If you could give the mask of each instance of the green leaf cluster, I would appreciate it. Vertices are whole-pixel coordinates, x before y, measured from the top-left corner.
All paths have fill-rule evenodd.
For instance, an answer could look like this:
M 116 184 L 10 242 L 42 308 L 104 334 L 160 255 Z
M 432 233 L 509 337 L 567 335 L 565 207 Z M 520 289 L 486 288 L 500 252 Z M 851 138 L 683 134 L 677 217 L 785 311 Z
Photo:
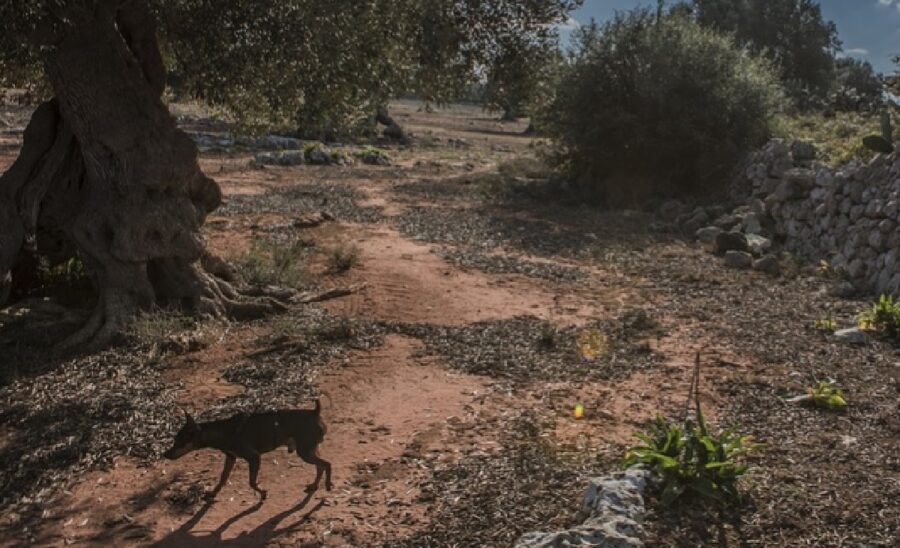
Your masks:
M 717 434 L 711 433 L 701 413 L 696 425 L 688 422 L 683 426 L 670 422 L 662 417 L 657 417 L 644 433 L 635 434 L 643 443 L 627 450 L 624 467 L 644 466 L 653 471 L 663 480 L 661 502 L 665 505 L 670 505 L 682 496 L 695 495 L 725 505 L 739 501 L 740 497 L 736 484 L 738 479 L 748 471 L 747 464 L 741 463 L 741 458 L 762 445 L 753 443 L 751 437 L 738 434 L 733 428 Z
M 900 341 L 900 303 L 895 302 L 893 297 L 886 295 L 881 295 L 878 301 L 873 304 L 871 308 L 860 313 L 859 318 L 859 324 L 862 329 L 871 330 L 882 336 L 896 341 Z
M 833 410 L 842 410 L 847 407 L 847 403 L 844 397 L 843 391 L 837 387 L 835 381 L 831 379 L 820 381 L 813 387 L 809 389 L 809 395 L 814 405 L 821 408 Z

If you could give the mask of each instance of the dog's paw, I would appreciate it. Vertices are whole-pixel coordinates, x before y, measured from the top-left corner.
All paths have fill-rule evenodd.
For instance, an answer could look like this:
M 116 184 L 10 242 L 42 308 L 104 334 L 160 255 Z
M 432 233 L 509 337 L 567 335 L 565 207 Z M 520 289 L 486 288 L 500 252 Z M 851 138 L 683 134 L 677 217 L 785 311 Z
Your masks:
M 312 493 L 318 490 L 318 485 L 316 484 L 310 484 L 305 487 L 305 492 L 308 493 Z
M 332 483 L 330 482 L 326 482 L 326 489 L 327 491 L 331 491 L 333 488 L 334 487 Z
M 263 490 L 260 490 L 259 492 L 260 496 L 260 500 L 262 501 L 266 500 L 267 496 L 267 491 Z

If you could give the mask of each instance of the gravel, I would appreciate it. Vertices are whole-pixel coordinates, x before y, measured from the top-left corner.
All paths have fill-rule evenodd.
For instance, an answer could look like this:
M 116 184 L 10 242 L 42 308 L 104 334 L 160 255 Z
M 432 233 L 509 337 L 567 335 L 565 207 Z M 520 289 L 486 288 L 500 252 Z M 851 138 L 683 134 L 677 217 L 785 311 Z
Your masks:
M 148 351 L 137 349 L 120 349 L 71 360 L 42 375 L 23 378 L 0 389 L 0 424 L 16 433 L 0 450 L 0 508 L 6 526 L 36 518 L 43 507 L 74 479 L 88 471 L 108 467 L 116 455 L 128 455 L 145 463 L 157 459 L 179 424 L 175 395 L 176 387 L 160 380 L 160 363 L 152 359 Z
M 346 185 L 326 183 L 305 183 L 289 187 L 268 190 L 264 195 L 241 195 L 229 197 L 216 214 L 225 216 L 246 214 L 273 213 L 296 215 L 316 213 L 324 210 L 335 216 L 337 220 L 358 223 L 380 223 L 384 218 L 379 208 L 358 206 L 357 202 L 360 198 L 358 193 Z
M 590 362 L 583 360 L 576 350 L 576 338 L 581 329 L 575 328 L 555 329 L 547 322 L 533 316 L 520 316 L 511 319 L 479 322 L 465 326 L 411 325 L 393 326 L 399 332 L 422 339 L 425 343 L 425 353 L 442 357 L 449 366 L 465 372 L 522 383 L 540 380 L 547 381 L 583 381 L 626 377 L 635 371 L 658 366 L 659 358 L 642 339 L 630 337 L 631 332 L 622 322 L 600 322 L 593 327 L 606 334 L 610 342 L 609 352 Z
M 386 547 L 429 547 L 461 546 L 510 547 L 524 532 L 551 524 L 563 528 L 576 523 L 577 499 L 583 483 L 583 473 L 572 463 L 562 461 L 541 437 L 540 418 L 527 412 L 510 421 L 502 448 L 494 453 L 468 457 L 455 464 L 439 464 L 434 467 L 431 478 L 422 483 L 420 500 L 437 501 L 430 514 L 430 525 L 410 537 L 386 543 Z
M 439 252 L 440 256 L 449 263 L 465 268 L 469 268 L 492 274 L 518 274 L 534 278 L 547 280 L 556 283 L 577 283 L 585 280 L 589 277 L 585 272 L 576 267 L 568 266 L 557 263 L 531 261 L 511 256 L 493 255 L 465 249 L 442 248 Z

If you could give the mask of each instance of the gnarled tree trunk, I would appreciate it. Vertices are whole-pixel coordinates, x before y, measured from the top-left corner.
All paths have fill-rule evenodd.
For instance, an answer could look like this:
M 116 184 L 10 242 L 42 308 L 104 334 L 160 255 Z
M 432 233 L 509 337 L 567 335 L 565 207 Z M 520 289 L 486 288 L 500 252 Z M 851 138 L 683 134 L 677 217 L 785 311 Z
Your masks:
M 200 171 L 195 143 L 179 129 L 161 99 L 165 84 L 165 72 L 157 41 L 155 20 L 143 0 L 99 0 L 89 8 L 90 2 L 70 2 L 74 6 L 61 11 L 53 31 L 41 37 L 47 44 L 45 68 L 56 97 L 37 109 L 28 126 L 19 158 L 0 179 L 0 284 L 8 275 L 21 251 L 37 249 L 43 254 L 63 253 L 66 248 L 76 247 L 101 296 L 88 323 L 68 340 L 68 344 L 105 343 L 136 313 L 155 304 L 176 304 L 191 312 L 219 316 L 259 315 L 279 307 L 275 302 L 245 302 L 230 285 L 203 271 L 199 263 L 205 252 L 198 232 L 207 215 L 221 203 L 219 186 Z

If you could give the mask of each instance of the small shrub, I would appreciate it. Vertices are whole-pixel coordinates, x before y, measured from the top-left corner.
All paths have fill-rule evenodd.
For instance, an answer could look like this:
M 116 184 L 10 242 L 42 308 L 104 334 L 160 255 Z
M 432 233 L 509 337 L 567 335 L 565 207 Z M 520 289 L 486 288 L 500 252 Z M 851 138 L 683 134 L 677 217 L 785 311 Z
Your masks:
M 635 434 L 644 444 L 630 448 L 626 454 L 625 467 L 643 465 L 654 471 L 663 481 L 661 501 L 664 505 L 670 505 L 678 498 L 689 493 L 724 504 L 736 502 L 740 499 L 736 484 L 737 480 L 746 473 L 748 467 L 740 462 L 740 458 L 761 445 L 751 443 L 751 437 L 737 434 L 734 430 L 727 430 L 717 435 L 711 434 L 701 414 L 695 427 L 689 423 L 682 427 L 658 416 L 645 433 Z
M 830 380 L 820 381 L 815 386 L 808 389 L 809 398 L 813 405 L 817 407 L 834 410 L 842 410 L 846 408 L 847 404 L 842 390 L 836 386 L 835 380 Z
M 696 358 L 682 427 L 658 415 L 645 432 L 635 434 L 644 444 L 632 447 L 626 453 L 624 467 L 644 466 L 654 472 L 662 481 L 661 503 L 667 506 L 684 495 L 692 494 L 725 505 L 741 501 L 737 488 L 737 480 L 747 472 L 748 467 L 740 462 L 746 454 L 762 446 L 752 443 L 752 437 L 738 434 L 735 429 L 729 429 L 717 435 L 711 433 L 702 413 L 699 397 L 700 369 L 700 353 Z M 691 403 L 697 421 L 696 426 L 689 418 Z
M 252 244 L 250 251 L 236 261 L 238 268 L 247 284 L 262 286 L 273 286 L 297 288 L 303 285 L 307 279 L 307 275 L 304 260 L 309 243 L 301 240 L 290 243 L 277 243 L 258 240 Z
M 900 341 L 900 303 L 895 302 L 892 296 L 882 295 L 876 303 L 868 310 L 863 311 L 859 316 L 859 324 L 860 328 L 872 331 L 879 335 L 896 341 Z
M 650 198 L 722 190 L 743 153 L 764 143 L 770 135 L 770 125 L 783 97 L 776 73 L 769 64 L 735 45 L 733 40 L 677 15 L 664 16 L 657 22 L 656 15 L 645 8 L 619 15 L 602 26 L 585 26 L 579 33 L 574 53 L 553 101 L 540 113 L 538 123 L 556 143 L 555 163 L 580 191 L 610 205 L 631 205 Z
M 39 275 L 39 282 L 46 293 L 52 296 L 59 302 L 65 306 L 80 307 L 87 307 L 96 300 L 96 291 L 81 259 L 76 256 L 55 266 L 42 266 Z
M 360 249 L 356 246 L 342 246 L 334 247 L 329 253 L 327 259 L 328 271 L 335 273 L 343 273 L 348 271 L 359 263 Z

